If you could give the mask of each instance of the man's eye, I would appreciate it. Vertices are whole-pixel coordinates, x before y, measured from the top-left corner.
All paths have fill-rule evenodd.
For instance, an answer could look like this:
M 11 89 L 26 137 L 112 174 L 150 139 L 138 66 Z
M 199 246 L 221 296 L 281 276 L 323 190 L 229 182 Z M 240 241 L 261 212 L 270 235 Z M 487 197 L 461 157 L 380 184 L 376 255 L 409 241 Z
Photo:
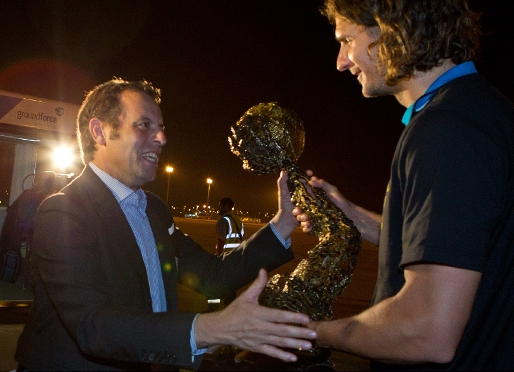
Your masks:
M 144 128 L 148 128 L 150 127 L 150 123 L 148 122 L 143 122 L 139 125 Z

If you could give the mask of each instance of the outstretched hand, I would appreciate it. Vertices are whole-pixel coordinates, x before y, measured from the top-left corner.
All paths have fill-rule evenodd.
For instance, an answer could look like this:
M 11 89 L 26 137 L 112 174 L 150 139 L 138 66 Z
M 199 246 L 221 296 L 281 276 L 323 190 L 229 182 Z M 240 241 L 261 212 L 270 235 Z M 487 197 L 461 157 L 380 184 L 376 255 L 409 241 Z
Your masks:
M 267 277 L 265 270 L 261 269 L 258 277 L 246 291 L 236 298 L 227 308 L 218 312 L 202 314 L 195 321 L 195 338 L 198 347 L 206 347 L 214 345 L 234 345 L 246 350 L 264 354 L 288 362 L 294 362 L 298 358 L 294 354 L 286 351 L 281 348 L 298 349 L 312 349 L 312 344 L 309 340 L 315 339 L 316 333 L 312 330 L 301 325 L 307 325 L 310 321 L 309 317 L 304 314 L 264 307 L 258 304 L 258 297 L 266 285 Z

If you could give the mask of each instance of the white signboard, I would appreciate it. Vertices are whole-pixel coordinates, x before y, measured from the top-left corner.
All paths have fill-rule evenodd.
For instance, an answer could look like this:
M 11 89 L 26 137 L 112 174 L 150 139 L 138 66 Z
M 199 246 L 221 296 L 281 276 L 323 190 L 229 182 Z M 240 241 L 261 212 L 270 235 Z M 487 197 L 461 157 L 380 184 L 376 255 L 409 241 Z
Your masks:
M 0 90 L 0 123 L 5 124 L 31 128 L 57 133 L 68 136 L 74 136 L 79 105 L 33 97 L 26 96 L 15 93 Z

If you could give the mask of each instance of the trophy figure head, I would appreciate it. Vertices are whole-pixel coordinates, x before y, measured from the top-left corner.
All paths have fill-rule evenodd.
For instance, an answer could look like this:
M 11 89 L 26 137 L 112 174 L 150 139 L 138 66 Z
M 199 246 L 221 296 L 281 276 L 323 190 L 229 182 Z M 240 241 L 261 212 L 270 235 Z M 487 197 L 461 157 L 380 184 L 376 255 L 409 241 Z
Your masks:
M 303 124 L 299 117 L 294 111 L 285 109 L 274 103 L 261 103 L 246 111 L 232 129 L 232 134 L 229 138 L 230 150 L 243 161 L 243 168 L 257 174 L 267 174 L 278 173 L 283 169 L 288 169 L 296 166 L 296 162 L 303 151 L 305 142 L 305 133 Z

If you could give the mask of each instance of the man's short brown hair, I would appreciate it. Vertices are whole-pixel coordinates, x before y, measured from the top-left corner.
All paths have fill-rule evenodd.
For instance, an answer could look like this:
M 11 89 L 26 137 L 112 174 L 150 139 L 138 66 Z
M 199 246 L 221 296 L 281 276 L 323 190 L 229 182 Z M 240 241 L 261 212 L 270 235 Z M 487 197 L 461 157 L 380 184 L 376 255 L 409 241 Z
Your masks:
M 154 87 L 151 83 L 144 80 L 131 82 L 116 78 L 113 79 L 97 86 L 88 93 L 80 108 L 77 119 L 77 137 L 80 149 L 82 160 L 85 165 L 94 159 L 94 153 L 97 149 L 97 146 L 89 131 L 89 123 L 91 119 L 97 118 L 107 123 L 113 128 L 114 134 L 119 126 L 119 117 L 123 109 L 121 101 L 121 92 L 128 90 L 143 92 L 152 98 L 159 105 L 161 101 L 161 94 L 160 89 Z

